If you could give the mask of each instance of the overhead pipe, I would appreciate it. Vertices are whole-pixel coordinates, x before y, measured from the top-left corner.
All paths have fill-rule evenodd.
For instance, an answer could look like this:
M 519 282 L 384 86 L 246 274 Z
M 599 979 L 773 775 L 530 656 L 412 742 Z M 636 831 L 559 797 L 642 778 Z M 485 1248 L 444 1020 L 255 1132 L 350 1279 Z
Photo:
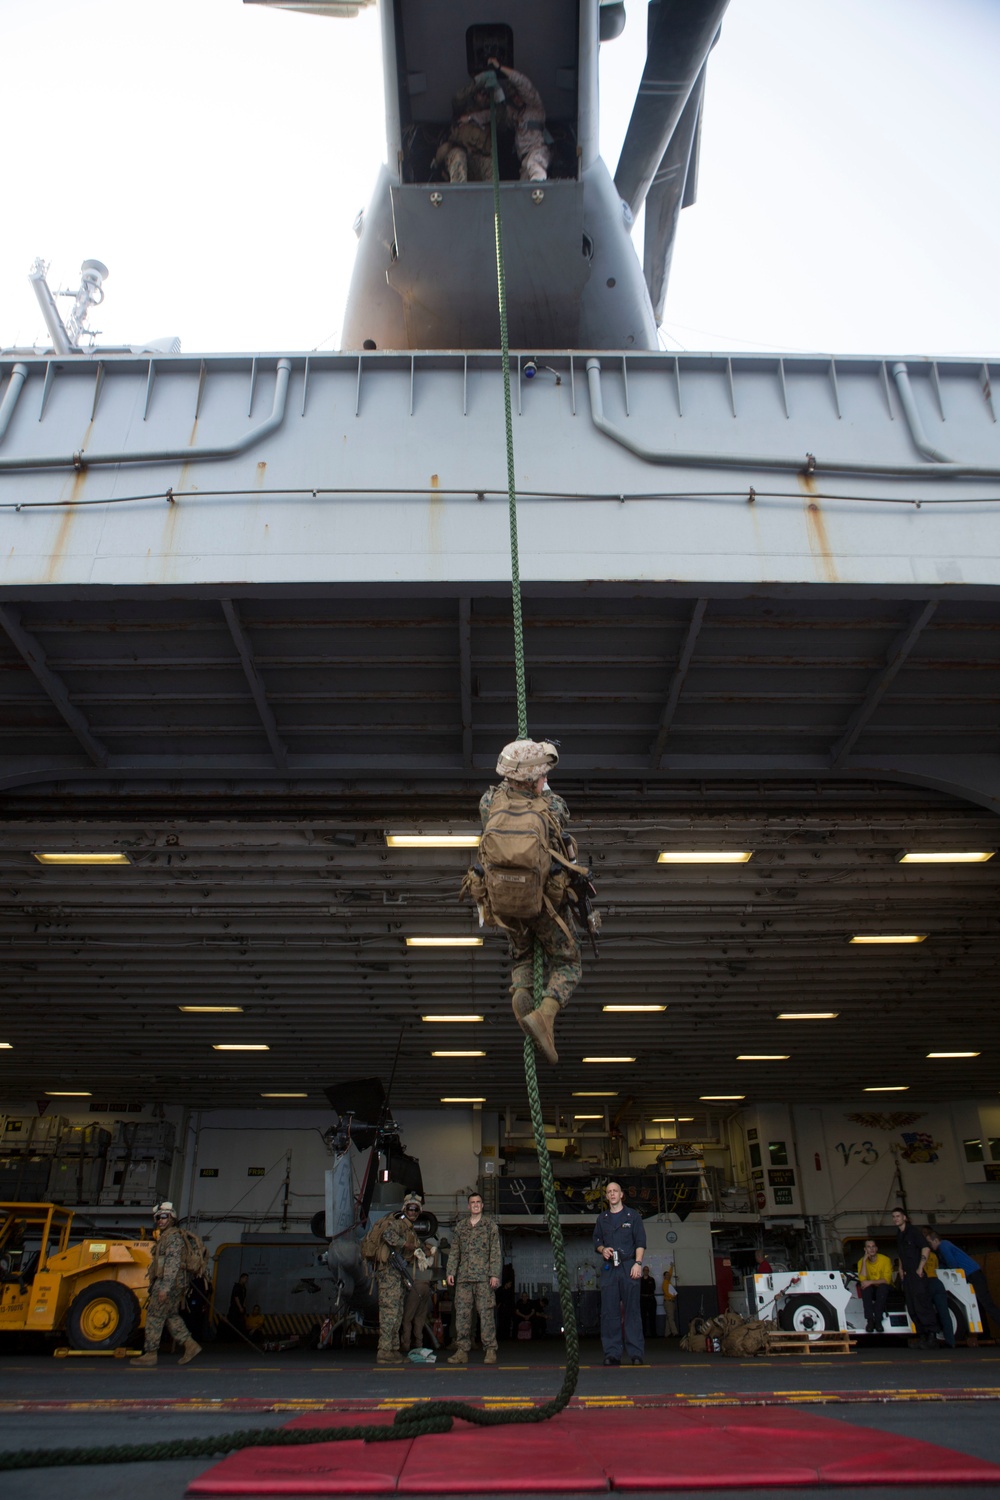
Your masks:
M 946 460 L 917 465 L 883 465 L 835 460 L 819 462 L 809 453 L 803 458 L 792 458 L 782 455 L 748 455 L 651 449 L 609 421 L 604 415 L 600 359 L 591 356 L 586 363 L 592 420 L 596 429 L 644 461 L 654 464 L 682 467 L 766 470 L 810 475 L 831 473 L 898 478 L 952 479 L 961 478 L 1000 479 L 1000 467 L 965 465 Z
M 903 411 L 914 445 L 923 457 L 934 463 L 948 463 L 952 462 L 947 456 L 931 445 L 923 426 L 910 383 L 907 365 L 899 360 L 892 367 L 892 372 Z
M 28 374 L 28 369 L 25 364 L 18 362 L 13 367 L 7 389 L 0 407 L 0 439 L 1 441 L 11 420 L 19 399 L 21 391 Z
M 266 420 L 237 440 L 229 444 L 196 448 L 188 447 L 137 452 L 126 450 L 93 454 L 81 450 L 68 457 L 48 457 L 0 458 L 0 472 L 31 469 L 72 468 L 80 470 L 99 465 L 181 463 L 228 458 L 239 454 L 254 446 L 280 427 L 284 419 L 291 364 L 290 359 L 283 357 L 277 361 L 275 388 L 271 414 Z M 26 370 L 25 366 L 14 366 Z

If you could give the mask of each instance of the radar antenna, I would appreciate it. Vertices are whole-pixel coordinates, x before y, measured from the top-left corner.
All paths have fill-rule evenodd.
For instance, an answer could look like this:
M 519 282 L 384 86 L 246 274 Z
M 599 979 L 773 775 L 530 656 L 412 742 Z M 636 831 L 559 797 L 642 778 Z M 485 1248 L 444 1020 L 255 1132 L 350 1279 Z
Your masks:
M 74 291 L 63 289 L 57 292 L 56 296 L 73 298 L 73 307 L 66 322 L 61 318 L 47 280 L 48 265 L 40 258 L 36 258 L 29 275 L 56 353 L 64 355 L 82 352 L 84 339 L 88 340 L 87 347 L 92 347 L 100 331 L 85 327 L 91 307 L 100 305 L 104 301 L 103 281 L 109 274 L 108 268 L 99 260 L 87 259 L 82 262 L 80 286 Z

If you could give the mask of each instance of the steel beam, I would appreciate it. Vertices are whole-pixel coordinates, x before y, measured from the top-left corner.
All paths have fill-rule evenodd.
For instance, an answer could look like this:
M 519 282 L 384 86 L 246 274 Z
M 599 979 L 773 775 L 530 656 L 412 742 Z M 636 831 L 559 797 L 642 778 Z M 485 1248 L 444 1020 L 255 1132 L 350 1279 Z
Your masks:
M 73 703 L 62 679 L 49 667 L 44 649 L 38 640 L 21 624 L 20 611 L 14 606 L 0 605 L 0 625 L 64 721 L 94 765 L 103 769 L 107 767 L 110 757 L 108 749 L 94 734 L 86 717 Z
M 273 712 L 268 701 L 265 688 L 255 663 L 252 647 L 241 621 L 237 605 L 233 600 L 222 598 L 220 603 L 235 645 L 276 765 L 279 770 L 286 771 L 288 767 L 288 752 L 279 734 Z
M 884 666 L 870 684 L 863 700 L 851 717 L 842 735 L 830 750 L 830 769 L 841 767 L 899 671 L 905 663 L 924 628 L 937 610 L 937 601 L 929 601 L 913 610 L 908 624 L 896 637 L 889 648 Z
M 695 603 L 670 685 L 665 705 L 661 715 L 659 730 L 651 748 L 651 764 L 654 769 L 660 769 L 664 749 L 701 629 L 708 603 L 708 599 L 700 598 Z

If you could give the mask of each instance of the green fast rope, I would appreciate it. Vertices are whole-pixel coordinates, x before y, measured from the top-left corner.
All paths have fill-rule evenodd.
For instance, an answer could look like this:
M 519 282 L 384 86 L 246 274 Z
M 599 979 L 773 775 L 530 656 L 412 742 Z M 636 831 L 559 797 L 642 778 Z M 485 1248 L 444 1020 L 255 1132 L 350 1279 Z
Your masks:
M 496 258 L 504 400 L 516 693 L 518 739 L 528 738 L 523 624 L 520 585 L 507 309 L 502 233 L 501 200 L 495 96 L 491 91 L 490 112 Z M 561 1411 L 572 1397 L 579 1376 L 579 1341 L 550 1157 L 545 1137 L 534 1044 L 526 1035 L 524 1045 L 525 1076 L 543 1192 L 543 1199 L 559 1288 L 560 1310 L 566 1345 L 566 1373 L 560 1390 L 552 1400 L 528 1413 L 509 1413 L 510 1420 L 545 1420 Z M 536 1010 L 543 999 L 543 967 L 541 946 L 536 938 L 533 955 L 533 990 Z
M 547 1219 L 559 1289 L 560 1308 L 566 1346 L 566 1368 L 563 1382 L 554 1399 L 537 1407 L 488 1412 L 460 1401 L 426 1401 L 398 1410 L 391 1427 L 354 1426 L 313 1429 L 251 1429 L 203 1439 L 180 1439 L 156 1444 L 22 1450 L 0 1454 L 0 1471 L 31 1468 L 137 1462 L 216 1455 L 252 1447 L 296 1446 L 361 1439 L 367 1442 L 397 1441 L 450 1430 L 455 1417 L 483 1427 L 545 1422 L 565 1408 L 575 1391 L 579 1373 L 579 1341 L 551 1163 L 545 1136 L 534 1045 L 527 1036 L 524 1045 L 525 1075 Z M 491 132 L 497 274 L 505 416 L 518 738 L 528 738 L 522 613 L 520 589 L 507 313 L 502 240 L 496 107 L 491 94 Z M 536 940 L 534 951 L 534 996 L 537 1009 L 543 995 L 542 950 Z

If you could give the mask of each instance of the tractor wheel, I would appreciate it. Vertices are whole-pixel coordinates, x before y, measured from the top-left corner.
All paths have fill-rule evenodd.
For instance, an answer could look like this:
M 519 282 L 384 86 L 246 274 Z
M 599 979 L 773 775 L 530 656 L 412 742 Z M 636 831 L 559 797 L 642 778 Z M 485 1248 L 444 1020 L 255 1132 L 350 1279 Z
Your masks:
M 967 1341 L 969 1334 L 968 1323 L 965 1310 L 955 1297 L 949 1294 L 947 1300 L 949 1317 L 952 1325 L 952 1337 L 959 1342 Z
M 834 1309 L 826 1298 L 818 1294 L 804 1293 L 787 1297 L 784 1306 L 778 1313 L 778 1324 L 783 1330 L 804 1333 L 813 1338 L 826 1331 L 837 1331 L 840 1325 Z
M 74 1299 L 67 1314 L 66 1332 L 69 1342 L 75 1350 L 117 1349 L 128 1341 L 140 1318 L 140 1308 L 136 1296 L 128 1286 L 112 1280 L 103 1280 L 86 1286 Z

